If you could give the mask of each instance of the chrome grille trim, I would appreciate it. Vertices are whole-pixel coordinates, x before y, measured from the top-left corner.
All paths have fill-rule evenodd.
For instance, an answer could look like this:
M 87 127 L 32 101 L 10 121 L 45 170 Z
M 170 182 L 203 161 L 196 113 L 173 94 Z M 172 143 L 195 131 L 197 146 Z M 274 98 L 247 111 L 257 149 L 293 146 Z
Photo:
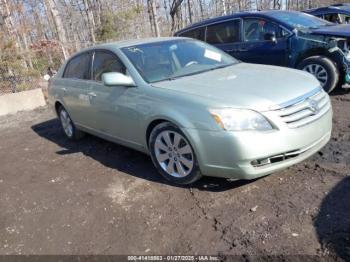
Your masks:
M 321 117 L 329 111 L 331 107 L 330 101 L 328 95 L 322 90 L 318 89 L 318 92 L 316 89 L 309 93 L 308 92 L 309 96 L 304 95 L 302 100 L 298 99 L 296 103 L 292 104 L 288 102 L 284 104 L 290 104 L 280 109 L 274 110 L 284 123 L 286 123 L 289 128 L 297 128 L 308 124 L 316 120 Z M 310 107 L 310 100 L 318 110 L 316 112 L 312 110 L 312 107 Z
M 297 103 L 304 100 L 309 97 L 313 96 L 313 95 L 322 91 L 322 88 L 320 87 L 318 87 L 303 95 L 288 101 L 283 103 L 279 104 L 279 108 L 284 108 Z

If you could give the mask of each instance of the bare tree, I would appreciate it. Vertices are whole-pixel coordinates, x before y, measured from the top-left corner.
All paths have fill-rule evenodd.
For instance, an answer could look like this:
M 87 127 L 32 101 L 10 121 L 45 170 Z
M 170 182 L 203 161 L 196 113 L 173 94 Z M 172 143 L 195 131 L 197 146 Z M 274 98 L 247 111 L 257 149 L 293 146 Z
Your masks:
M 192 15 L 191 1 L 189 0 L 188 0 L 187 4 L 188 10 L 189 22 L 192 23 L 193 22 Z
M 153 21 L 154 24 L 155 34 L 158 38 L 160 35 L 159 25 L 158 22 L 157 7 L 155 1 L 156 0 L 151 0 L 152 4 L 151 2 L 152 9 L 151 7 L 152 11 Z
M 179 11 L 181 5 L 183 1 L 184 0 L 173 0 L 170 9 L 170 14 L 172 21 L 171 28 L 171 30 L 172 34 L 175 30 L 179 29 L 180 12 Z
M 221 0 L 222 8 L 223 11 L 222 12 L 223 15 L 226 15 L 227 14 L 226 9 L 226 1 L 225 0 Z
M 155 1 L 156 0 L 147 0 L 147 6 L 149 17 L 149 19 L 152 31 L 156 37 L 159 37 L 160 35 L 160 33 L 158 21 L 157 8 Z
M 91 11 L 90 4 L 89 5 L 88 0 L 83 0 L 84 5 L 87 18 L 88 22 L 88 24 L 91 40 L 94 44 L 96 42 L 95 35 L 94 30 L 95 32 L 95 22 L 92 10 Z
M 67 40 L 66 36 L 66 32 L 62 21 L 58 10 L 56 5 L 54 1 L 52 0 L 45 0 L 45 2 L 52 15 L 55 25 L 59 42 L 63 53 L 64 59 L 67 59 L 69 55 L 69 53 L 66 47 Z

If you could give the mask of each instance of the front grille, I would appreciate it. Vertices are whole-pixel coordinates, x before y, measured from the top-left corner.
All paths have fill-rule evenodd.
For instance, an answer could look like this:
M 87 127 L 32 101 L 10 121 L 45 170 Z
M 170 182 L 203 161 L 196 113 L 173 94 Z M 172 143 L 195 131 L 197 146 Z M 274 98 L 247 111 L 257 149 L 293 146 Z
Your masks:
M 327 94 L 323 90 L 319 89 L 318 91 L 314 92 L 309 96 L 304 96 L 293 103 L 289 105 L 287 105 L 280 109 L 275 110 L 280 117 L 281 117 L 282 121 L 286 123 L 289 128 L 297 128 L 308 124 L 316 120 L 322 116 L 330 110 L 331 106 L 329 98 Z

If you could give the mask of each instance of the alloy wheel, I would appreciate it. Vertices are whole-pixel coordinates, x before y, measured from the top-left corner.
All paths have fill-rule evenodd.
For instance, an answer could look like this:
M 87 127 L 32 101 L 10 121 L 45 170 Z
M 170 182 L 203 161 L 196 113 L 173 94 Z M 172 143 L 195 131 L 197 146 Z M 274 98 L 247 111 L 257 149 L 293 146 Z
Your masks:
M 187 140 L 180 134 L 174 131 L 170 131 L 166 130 L 158 134 L 154 146 L 155 155 L 158 162 L 162 169 L 168 174 L 174 177 L 184 177 L 191 173 L 194 166 L 194 155 L 191 147 Z
M 61 123 L 65 133 L 68 137 L 72 137 L 73 135 L 73 125 L 71 120 L 67 112 L 63 109 L 62 109 L 60 113 L 60 117 Z
M 309 64 L 304 67 L 303 70 L 312 74 L 317 78 L 320 83 L 321 83 L 322 87 L 327 83 L 328 78 L 328 74 L 326 70 L 322 65 L 316 64 Z

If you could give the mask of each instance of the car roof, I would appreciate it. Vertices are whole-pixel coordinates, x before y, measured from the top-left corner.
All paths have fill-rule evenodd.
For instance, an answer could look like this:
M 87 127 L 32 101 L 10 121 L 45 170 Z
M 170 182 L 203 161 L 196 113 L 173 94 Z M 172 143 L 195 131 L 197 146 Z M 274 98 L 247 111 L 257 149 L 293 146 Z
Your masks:
M 204 20 L 205 21 L 198 22 L 176 32 L 175 35 L 177 35 L 195 28 L 205 26 L 211 24 L 218 23 L 227 20 L 237 18 L 241 18 L 253 16 L 257 17 L 266 18 L 272 19 L 276 21 L 276 20 L 273 15 L 277 13 L 277 12 L 282 13 L 296 13 L 297 11 L 275 10 L 265 10 L 261 11 L 247 11 L 234 13 L 229 15 L 216 17 Z M 282 21 L 281 21 L 278 22 L 288 28 L 291 27 Z
M 173 40 L 179 40 L 179 38 L 177 37 L 154 37 L 150 38 L 138 39 L 125 40 L 107 43 L 96 45 L 93 48 L 109 47 L 120 48 L 137 45 L 153 43 L 159 42 L 163 42 Z
M 336 13 L 350 14 L 350 5 L 332 5 L 332 6 L 309 9 L 304 11 L 303 12 L 316 15 L 318 14 L 331 13 L 338 12 Z
M 113 51 L 117 49 L 120 49 L 125 47 L 138 45 L 145 44 L 163 42 L 169 41 L 172 40 L 187 39 L 189 38 L 181 37 L 152 37 L 154 38 L 135 39 L 118 41 L 99 44 L 82 49 L 74 54 L 71 58 L 75 56 L 85 52 L 90 51 L 101 49 L 104 49 Z

